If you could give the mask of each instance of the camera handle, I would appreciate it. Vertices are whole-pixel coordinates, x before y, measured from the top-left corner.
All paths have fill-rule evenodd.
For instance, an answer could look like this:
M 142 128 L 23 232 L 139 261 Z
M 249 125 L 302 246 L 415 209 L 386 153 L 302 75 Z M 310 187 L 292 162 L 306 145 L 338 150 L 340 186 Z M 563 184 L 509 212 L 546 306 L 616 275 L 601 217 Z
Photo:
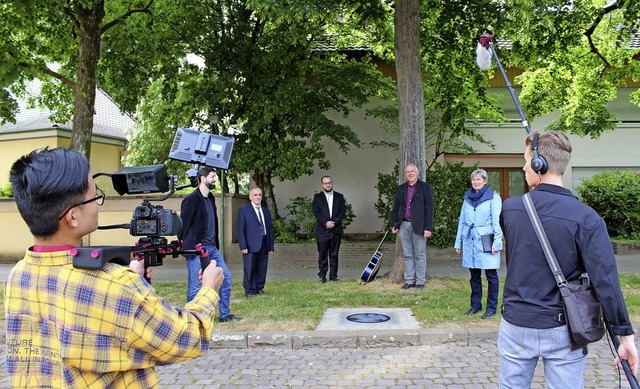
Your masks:
M 174 259 L 180 255 L 187 256 L 196 255 L 200 257 L 201 263 L 204 269 L 210 262 L 206 248 L 200 244 L 196 246 L 194 250 L 182 250 L 182 242 L 174 241 L 168 244 L 166 238 L 154 237 L 143 237 L 133 246 L 90 246 L 73 248 L 70 253 L 73 258 L 73 264 L 74 268 L 93 270 L 101 269 L 108 262 L 126 266 L 130 263 L 132 253 L 134 260 L 144 260 L 145 278 L 150 284 L 150 280 L 146 276 L 146 269 L 150 267 L 162 266 L 165 255 L 171 255 Z

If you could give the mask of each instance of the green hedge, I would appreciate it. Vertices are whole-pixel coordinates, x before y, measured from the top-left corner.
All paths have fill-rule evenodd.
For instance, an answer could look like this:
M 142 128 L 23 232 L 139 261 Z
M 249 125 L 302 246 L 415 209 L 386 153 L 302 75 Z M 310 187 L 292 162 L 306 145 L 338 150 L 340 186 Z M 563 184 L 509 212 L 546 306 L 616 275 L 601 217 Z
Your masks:
M 636 240 L 640 238 L 640 174 L 634 172 L 614 170 L 609 172 L 602 173 L 583 180 L 581 184 L 575 189 L 582 201 L 593 208 L 605 220 L 611 238 Z
M 4 186 L 0 187 L 0 198 L 12 198 L 13 196 L 11 184 L 7 184 Z

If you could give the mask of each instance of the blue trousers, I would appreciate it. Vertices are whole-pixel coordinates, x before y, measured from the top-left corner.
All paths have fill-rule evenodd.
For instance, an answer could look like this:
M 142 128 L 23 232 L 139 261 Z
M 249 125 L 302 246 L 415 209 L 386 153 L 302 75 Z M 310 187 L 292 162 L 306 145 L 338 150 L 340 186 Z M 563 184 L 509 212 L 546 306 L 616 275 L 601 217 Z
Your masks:
M 530 388 L 538 359 L 542 358 L 546 383 L 549 389 L 584 388 L 583 376 L 586 360 L 587 351 L 586 347 L 571 351 L 569 332 L 566 325 L 547 329 L 539 329 L 520 327 L 509 323 L 502 318 L 498 338 L 498 348 L 500 356 L 499 389 L 515 389 Z
M 230 272 L 227 267 L 223 257 L 215 246 L 204 245 L 209 255 L 209 260 L 216 260 L 217 266 L 223 270 L 224 280 L 218 292 L 220 297 L 219 306 L 219 318 L 225 318 L 231 313 L 229 308 L 232 285 L 232 277 Z M 200 258 L 196 256 L 187 256 L 186 260 L 188 280 L 187 291 L 187 302 L 191 301 L 196 295 L 200 289 L 199 271 L 202 267 Z

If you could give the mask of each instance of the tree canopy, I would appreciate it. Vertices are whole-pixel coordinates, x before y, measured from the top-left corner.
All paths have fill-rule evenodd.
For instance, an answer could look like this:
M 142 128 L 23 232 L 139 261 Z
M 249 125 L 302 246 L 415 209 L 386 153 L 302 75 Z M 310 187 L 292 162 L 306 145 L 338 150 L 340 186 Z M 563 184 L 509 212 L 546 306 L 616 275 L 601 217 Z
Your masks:
M 505 3 L 505 14 L 507 18 L 500 33 L 501 37 L 512 41 L 512 49 L 507 57 L 509 64 L 523 69 L 524 73 L 517 79 L 522 85 L 520 98 L 530 117 L 536 117 L 556 110 L 560 110 L 560 117 L 552 123 L 549 128 L 595 137 L 616 127 L 614 118 L 607 105 L 616 98 L 618 88 L 640 81 L 640 64 L 638 60 L 639 48 L 633 49 L 630 45 L 638 30 L 638 22 L 640 18 L 640 3 L 630 0 L 607 1 L 601 0 L 567 1 L 535 1 L 514 0 Z M 640 93 L 637 89 L 631 95 L 631 102 L 640 105 Z
M 147 12 L 154 0 L 134 1 L 114 1 L 105 6 L 105 0 L 49 0 L 44 2 L 32 0 L 11 0 L 0 3 L 0 48 L 4 54 L 0 62 L 0 118 L 5 122 L 14 120 L 17 104 L 10 92 L 18 96 L 24 95 L 26 82 L 39 77 L 44 83 L 39 96 L 32 97 L 33 104 L 47 107 L 54 111 L 53 121 L 66 122 L 73 114 L 72 147 L 89 156 L 92 130 L 97 79 L 97 68 L 100 55 L 101 38 L 104 33 L 134 14 Z
M 277 215 L 271 179 L 290 180 L 313 173 L 316 166 L 326 170 L 331 165 L 324 152 L 324 140 L 331 140 L 341 151 L 360 146 L 360 140 L 350 127 L 331 120 L 324 113 L 334 111 L 346 116 L 355 108 L 360 107 L 372 97 L 392 90 L 390 79 L 385 79 L 368 56 L 351 49 L 355 41 L 345 42 L 340 34 L 345 28 L 344 19 L 361 21 L 375 20 L 374 16 L 357 14 L 352 5 L 329 1 L 321 3 L 300 1 L 297 8 L 278 2 L 250 2 L 226 0 L 215 2 L 172 2 L 166 9 L 158 7 L 153 19 L 154 29 L 159 29 L 174 57 L 186 58 L 188 53 L 200 59 L 200 64 L 183 63 L 173 74 L 166 73 L 154 80 L 141 106 L 139 118 L 143 130 L 136 133 L 132 142 L 136 162 L 157 161 L 159 151 L 168 151 L 170 141 L 145 148 L 149 139 L 166 139 L 171 127 L 181 126 L 210 129 L 235 138 L 232 172 L 249 172 L 253 181 L 263 188 L 270 209 Z M 221 122 L 213 128 L 208 119 L 215 114 Z M 135 45 L 145 46 L 144 39 Z M 115 33 L 128 33 L 126 28 Z

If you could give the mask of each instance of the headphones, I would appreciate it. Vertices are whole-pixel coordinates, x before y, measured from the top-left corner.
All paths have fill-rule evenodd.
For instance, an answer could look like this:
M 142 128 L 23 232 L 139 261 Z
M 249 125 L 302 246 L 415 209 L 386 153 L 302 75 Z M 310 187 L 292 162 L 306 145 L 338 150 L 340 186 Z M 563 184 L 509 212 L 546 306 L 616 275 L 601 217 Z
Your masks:
M 539 134 L 535 134 L 533 137 L 531 147 L 532 147 L 532 151 L 531 168 L 538 174 L 545 174 L 548 170 L 548 164 L 544 156 L 540 155 L 538 152 L 538 146 Z

